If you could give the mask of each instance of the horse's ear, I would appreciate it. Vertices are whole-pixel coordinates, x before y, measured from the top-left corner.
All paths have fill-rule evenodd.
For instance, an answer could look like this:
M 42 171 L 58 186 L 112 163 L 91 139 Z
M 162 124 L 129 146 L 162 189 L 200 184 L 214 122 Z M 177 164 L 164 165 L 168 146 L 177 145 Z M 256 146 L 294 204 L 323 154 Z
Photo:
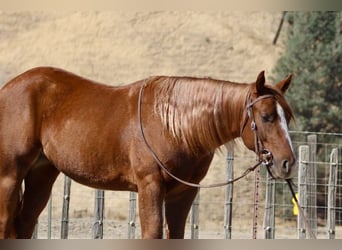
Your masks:
M 256 89 L 258 94 L 262 94 L 264 89 L 265 81 L 264 71 L 261 71 L 258 76 L 256 82 Z
M 289 87 L 291 83 L 292 78 L 292 74 L 289 75 L 284 79 L 277 84 L 276 85 L 277 88 L 284 94 L 287 90 Z

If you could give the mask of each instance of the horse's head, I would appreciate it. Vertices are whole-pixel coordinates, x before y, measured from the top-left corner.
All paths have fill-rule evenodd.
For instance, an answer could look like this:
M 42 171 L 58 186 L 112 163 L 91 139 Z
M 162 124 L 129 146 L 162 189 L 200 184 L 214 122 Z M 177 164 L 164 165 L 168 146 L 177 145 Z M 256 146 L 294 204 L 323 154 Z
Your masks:
M 265 85 L 265 81 L 264 72 L 260 72 L 255 83 L 251 85 L 246 101 L 244 116 L 241 127 L 241 136 L 245 145 L 251 150 L 255 151 L 259 158 L 267 167 L 270 173 L 274 178 L 287 179 L 291 178 L 294 173 L 296 159 L 289 134 L 288 129 L 288 124 L 293 116 L 291 109 L 284 98 L 284 94 L 290 85 L 291 81 L 291 75 L 273 86 Z

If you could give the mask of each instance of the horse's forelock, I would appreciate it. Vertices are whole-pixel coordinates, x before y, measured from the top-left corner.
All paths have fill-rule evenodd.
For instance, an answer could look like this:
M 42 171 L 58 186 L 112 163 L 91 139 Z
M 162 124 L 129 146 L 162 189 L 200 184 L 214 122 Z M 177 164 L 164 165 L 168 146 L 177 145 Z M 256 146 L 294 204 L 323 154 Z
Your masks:
M 273 86 L 267 85 L 266 90 L 267 94 L 272 94 L 275 98 L 276 100 L 283 109 L 285 113 L 286 118 L 290 121 L 290 120 L 294 120 L 294 115 L 292 109 L 285 98 L 285 97 L 282 92 Z

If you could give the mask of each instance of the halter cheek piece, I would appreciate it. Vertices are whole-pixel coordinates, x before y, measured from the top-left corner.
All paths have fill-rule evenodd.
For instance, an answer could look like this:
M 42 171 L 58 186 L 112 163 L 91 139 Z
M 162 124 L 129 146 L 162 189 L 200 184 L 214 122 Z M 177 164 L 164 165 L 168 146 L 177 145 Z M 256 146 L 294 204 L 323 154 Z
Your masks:
M 254 134 L 254 150 L 256 154 L 257 158 L 257 160 L 261 162 L 267 169 L 272 178 L 274 178 L 269 168 L 273 165 L 273 156 L 271 152 L 267 149 L 264 146 L 259 136 L 257 127 L 254 116 L 253 107 L 254 104 L 264 99 L 269 98 L 275 98 L 271 95 L 263 95 L 256 98 L 255 100 L 251 101 L 250 94 L 251 93 L 249 93 L 246 100 L 246 109 L 247 113 L 244 120 L 243 126 L 241 128 L 240 133 L 241 137 L 249 117 L 251 120 L 251 128 Z

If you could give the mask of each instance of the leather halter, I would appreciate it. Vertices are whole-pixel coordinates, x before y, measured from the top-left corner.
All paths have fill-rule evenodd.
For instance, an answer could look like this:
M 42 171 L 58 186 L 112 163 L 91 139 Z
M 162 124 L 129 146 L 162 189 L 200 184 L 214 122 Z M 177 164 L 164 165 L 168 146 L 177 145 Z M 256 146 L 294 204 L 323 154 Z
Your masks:
M 274 96 L 269 94 L 260 96 L 256 98 L 256 99 L 252 101 L 250 96 L 249 92 L 248 95 L 246 99 L 246 115 L 244 119 L 243 125 L 240 131 L 240 135 L 241 137 L 246 125 L 249 117 L 251 120 L 251 128 L 254 134 L 254 150 L 257 157 L 257 160 L 262 162 L 262 163 L 267 169 L 271 177 L 274 178 L 269 168 L 273 165 L 273 156 L 271 152 L 267 149 L 264 146 L 260 138 L 254 116 L 253 108 L 254 104 L 264 99 L 270 98 L 274 98 Z

